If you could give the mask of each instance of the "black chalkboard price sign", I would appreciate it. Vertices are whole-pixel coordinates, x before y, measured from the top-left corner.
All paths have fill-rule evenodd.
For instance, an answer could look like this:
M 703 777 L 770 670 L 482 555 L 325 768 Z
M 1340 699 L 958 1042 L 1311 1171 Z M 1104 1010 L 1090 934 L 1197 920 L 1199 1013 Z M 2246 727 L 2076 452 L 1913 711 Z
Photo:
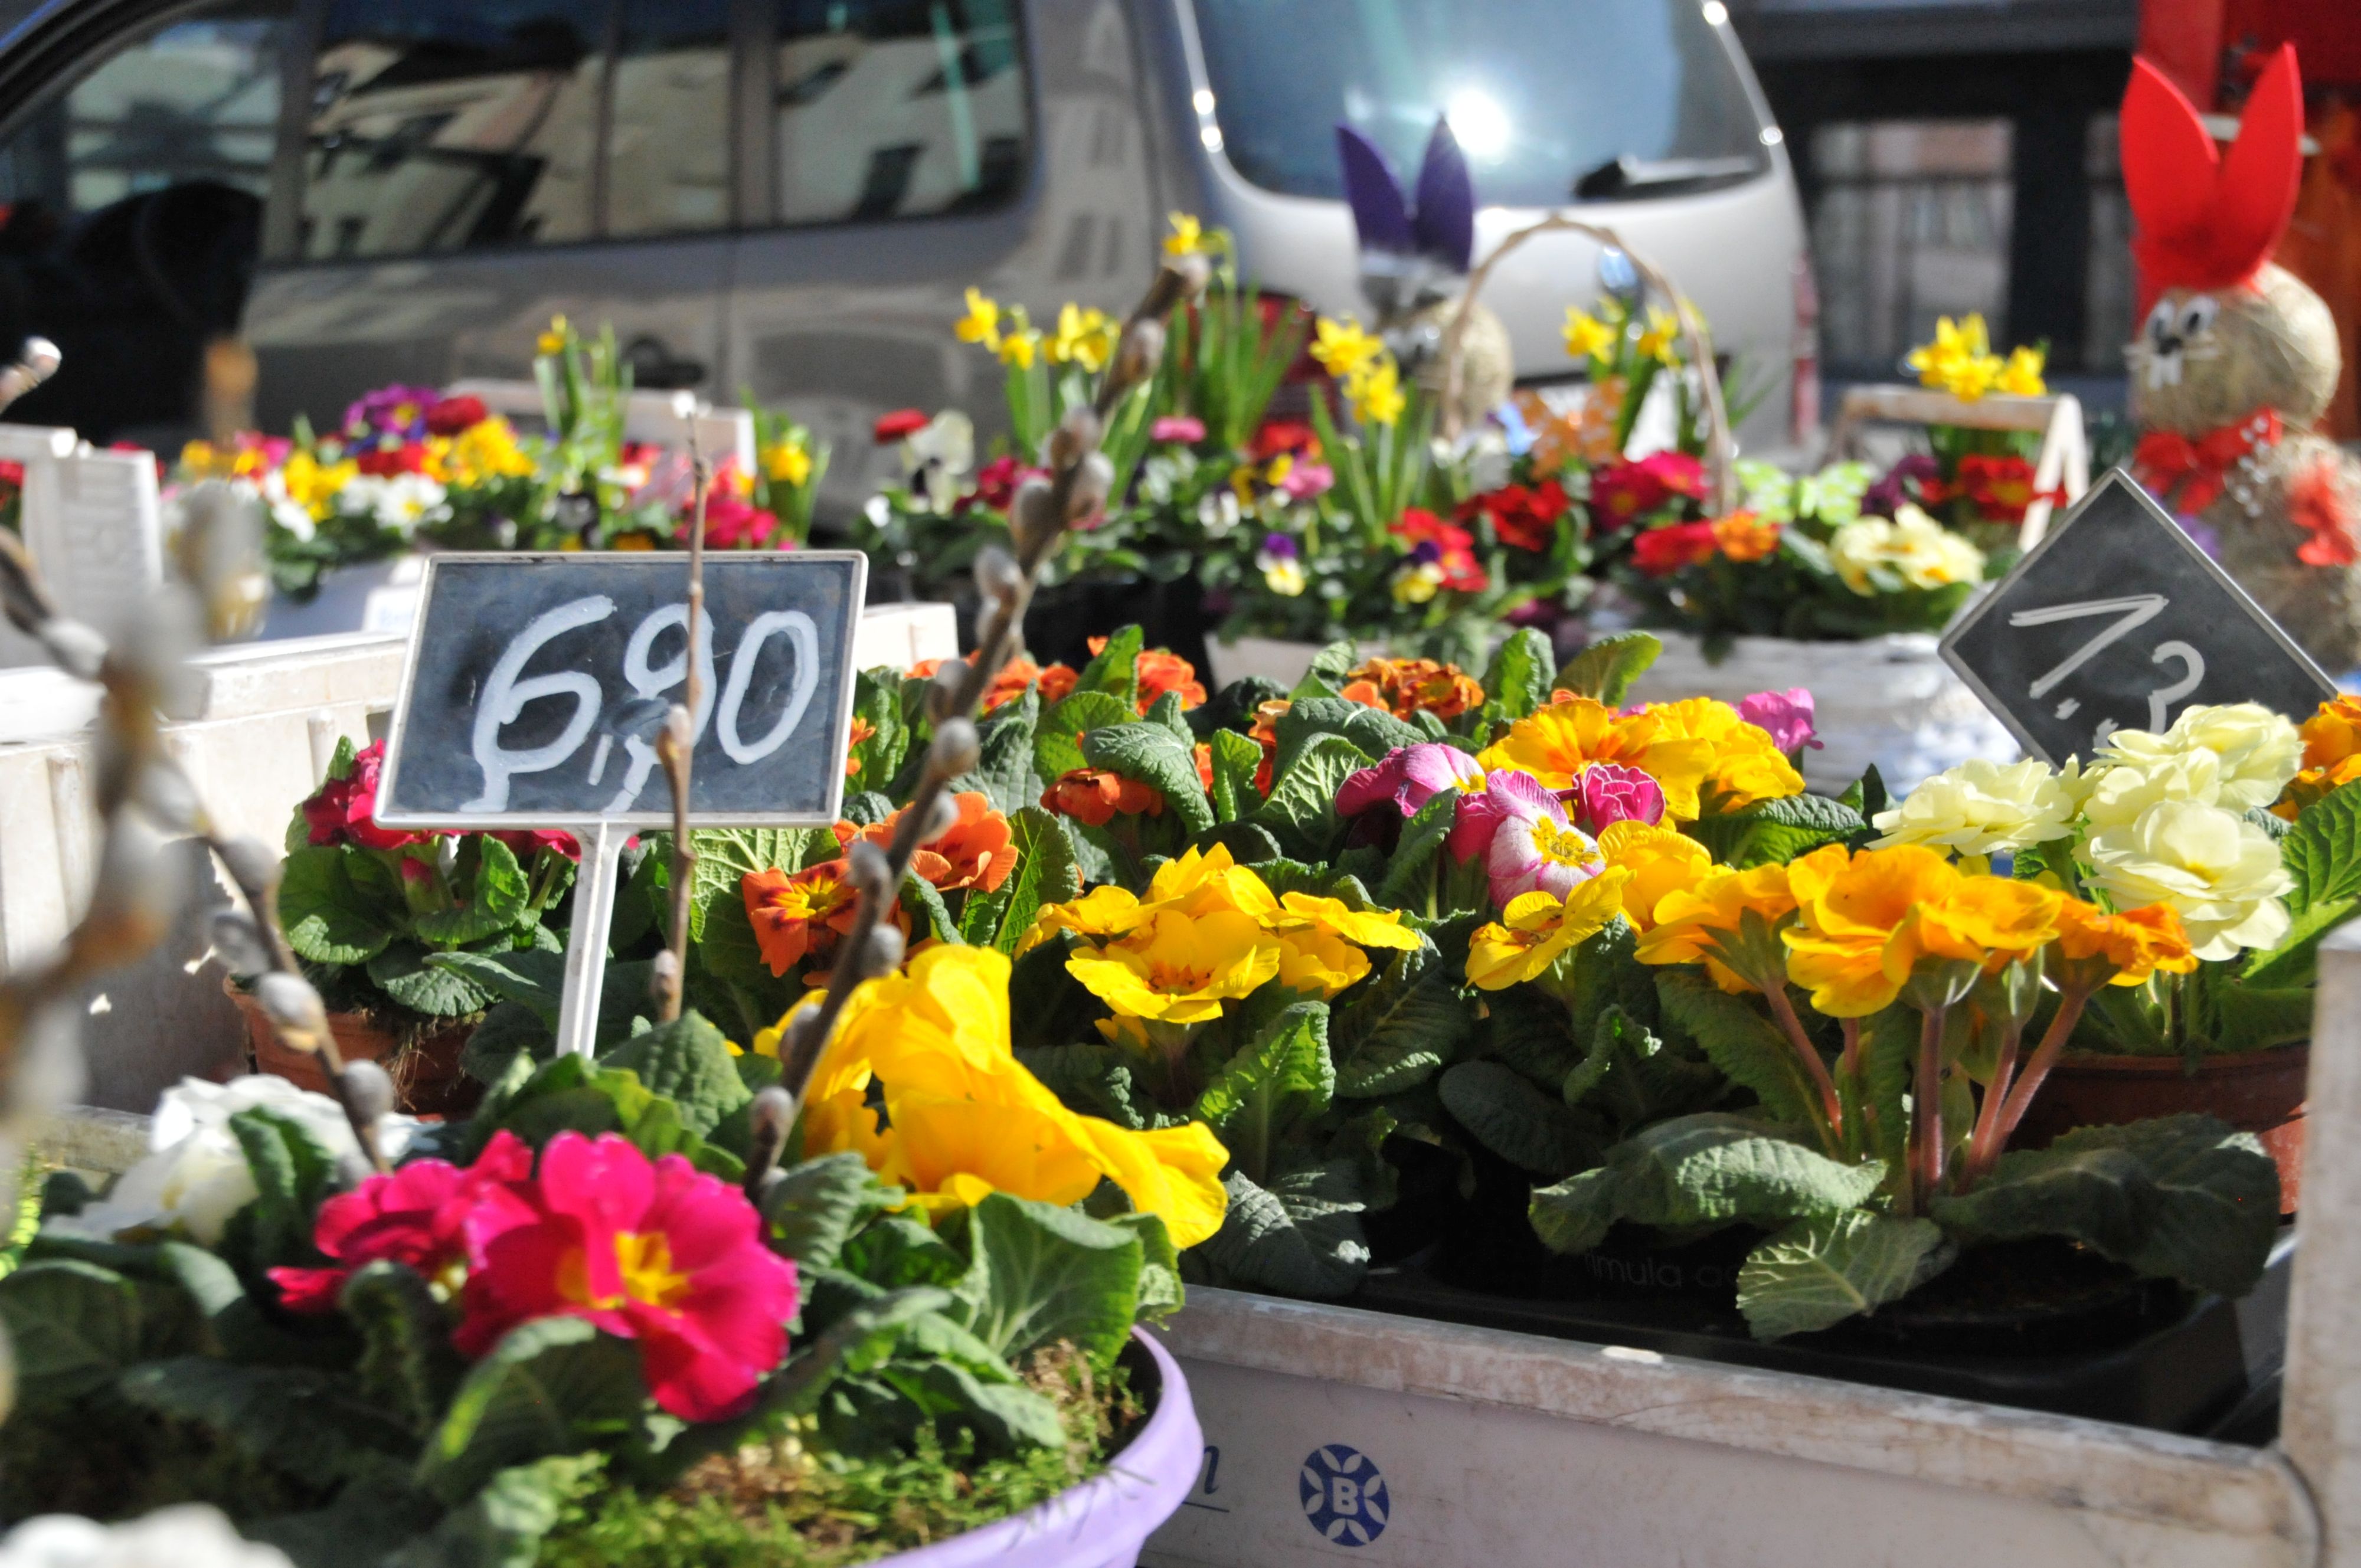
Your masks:
M 2256 701 L 2301 722 L 2336 692 L 2333 683 L 2130 476 L 2118 469 L 2110 474 L 1942 638 L 1941 654 L 2032 752 L 2057 765 L 2071 755 L 2088 756 L 2115 729 L 2164 729 L 2186 706 Z
M 395 828 L 669 826 L 672 800 L 653 744 L 669 705 L 686 701 L 688 652 L 686 556 L 679 554 L 451 554 L 429 556 L 378 801 L 378 819 Z M 853 687 L 852 644 L 864 592 L 866 562 L 857 551 L 708 554 L 689 819 L 701 826 L 827 824 L 841 806 Z

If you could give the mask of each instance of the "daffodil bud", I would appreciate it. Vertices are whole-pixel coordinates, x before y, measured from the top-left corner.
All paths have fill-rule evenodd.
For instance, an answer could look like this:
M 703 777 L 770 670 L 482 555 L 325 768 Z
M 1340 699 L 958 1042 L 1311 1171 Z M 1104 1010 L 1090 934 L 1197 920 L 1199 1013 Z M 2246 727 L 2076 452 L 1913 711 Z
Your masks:
M 351 1117 L 366 1124 L 375 1122 L 394 1110 L 394 1085 L 382 1067 L 375 1061 L 361 1059 L 346 1062 L 338 1077 Z
M 941 776 L 953 777 L 972 771 L 980 760 L 980 741 L 976 728 L 972 721 L 961 715 L 942 719 L 938 725 L 929 753 L 929 766 Z

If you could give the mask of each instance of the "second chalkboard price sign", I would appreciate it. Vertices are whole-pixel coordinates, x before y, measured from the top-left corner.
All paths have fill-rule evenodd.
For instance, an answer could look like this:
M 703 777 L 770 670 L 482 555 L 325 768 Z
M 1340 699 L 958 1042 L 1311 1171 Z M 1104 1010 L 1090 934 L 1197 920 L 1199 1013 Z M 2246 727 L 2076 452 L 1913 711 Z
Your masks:
M 686 701 L 688 654 L 686 559 L 676 554 L 508 554 L 430 555 L 379 801 L 379 819 L 390 827 L 457 828 L 564 826 L 598 821 L 633 827 L 669 827 L 672 804 L 653 743 L 669 705 Z M 689 818 L 696 826 L 827 824 L 841 804 L 853 679 L 851 651 L 863 595 L 866 559 L 856 552 L 812 552 L 711 554 L 705 563 L 705 623 L 697 649 L 699 695 Z
M 2033 753 L 2057 765 L 2074 754 L 2087 758 L 2117 728 L 2163 731 L 2185 707 L 2254 700 L 2301 722 L 2335 693 L 2334 685 L 2136 481 L 2115 469 L 1942 639 L 1941 654 Z

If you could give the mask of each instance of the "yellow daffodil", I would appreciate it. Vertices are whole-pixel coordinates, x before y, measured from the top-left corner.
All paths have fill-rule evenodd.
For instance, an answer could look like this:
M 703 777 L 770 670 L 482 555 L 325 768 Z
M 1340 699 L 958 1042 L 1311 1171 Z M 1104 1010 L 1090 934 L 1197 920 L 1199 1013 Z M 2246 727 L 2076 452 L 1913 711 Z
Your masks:
M 980 345 L 997 353 L 1001 345 L 1000 320 L 1001 311 L 997 302 L 983 295 L 979 289 L 971 286 L 964 291 L 968 313 L 953 324 L 954 336 L 964 342 Z
M 1501 921 L 1479 927 L 1470 938 L 1466 971 L 1467 980 L 1481 990 L 1495 991 L 1538 979 L 1576 944 L 1601 930 L 1620 911 L 1622 891 L 1631 872 L 1612 867 L 1576 885 L 1564 903 L 1546 892 L 1538 890 L 1518 895 L 1503 909 Z
M 1575 359 L 1604 360 L 1611 351 L 1615 339 L 1614 330 L 1604 322 L 1576 307 L 1568 307 L 1564 330 L 1566 355 Z
M 1046 346 L 1049 359 L 1056 363 L 1073 363 L 1093 374 L 1104 367 L 1115 345 L 1115 326 L 1107 314 L 1094 307 L 1086 309 L 1071 302 L 1060 307 L 1055 333 Z
M 1323 317 L 1316 320 L 1314 339 L 1309 353 L 1330 376 L 1341 379 L 1351 376 L 1375 360 L 1384 349 L 1379 339 L 1363 330 L 1356 319 L 1348 317 L 1339 321 Z
M 549 327 L 536 338 L 536 351 L 542 357 L 555 356 L 564 350 L 572 335 L 566 316 L 561 313 L 553 316 Z
M 1241 999 L 1279 973 L 1281 947 L 1253 916 L 1233 909 L 1218 909 L 1196 917 L 1169 907 L 1158 912 L 1149 925 L 1104 948 L 1076 951 L 1066 965 L 1076 980 L 1115 1012 L 1148 1021 L 1180 1025 L 1201 1024 L 1220 1017 L 1223 1001 Z
M 1345 381 L 1345 392 L 1356 419 L 1364 424 L 1392 425 L 1400 418 L 1406 405 L 1406 396 L 1400 386 L 1398 367 L 1389 354 L 1363 367 Z
M 2044 395 L 2046 389 L 2044 376 L 2046 355 L 2037 347 L 2019 345 L 2012 350 L 1996 380 L 1997 390 L 2010 395 L 2032 397 Z
M 1647 312 L 1647 324 L 1637 342 L 1637 351 L 1642 358 L 1653 358 L 1668 367 L 1677 362 L 1675 345 L 1680 331 L 1678 316 L 1659 307 L 1650 306 Z
M 1206 251 L 1211 248 L 1199 219 L 1193 214 L 1175 211 L 1167 214 L 1171 232 L 1162 241 L 1165 255 L 1176 258 Z
M 1622 893 L 1622 914 L 1637 931 L 1646 933 L 1655 928 L 1659 905 L 1673 893 L 1692 890 L 1702 878 L 1715 869 L 1709 852 L 1695 839 L 1670 828 L 1628 819 L 1610 824 L 1600 832 L 1597 845 L 1609 866 L 1620 868 L 1632 873 Z
M 762 447 L 758 455 L 764 477 L 772 482 L 800 487 L 809 480 L 813 468 L 812 455 L 800 437 L 790 436 Z

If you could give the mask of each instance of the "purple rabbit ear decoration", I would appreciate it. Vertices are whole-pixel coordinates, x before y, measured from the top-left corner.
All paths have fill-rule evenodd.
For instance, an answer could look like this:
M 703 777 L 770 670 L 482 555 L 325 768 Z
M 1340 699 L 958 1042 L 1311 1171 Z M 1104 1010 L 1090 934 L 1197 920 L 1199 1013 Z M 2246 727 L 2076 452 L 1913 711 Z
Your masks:
M 1445 118 L 1439 117 L 1428 142 L 1417 181 L 1415 211 L 1383 152 L 1364 133 L 1342 123 L 1335 126 L 1346 201 L 1352 209 L 1362 251 L 1394 257 L 1419 256 L 1464 275 L 1472 267 L 1475 197 L 1466 160 Z

